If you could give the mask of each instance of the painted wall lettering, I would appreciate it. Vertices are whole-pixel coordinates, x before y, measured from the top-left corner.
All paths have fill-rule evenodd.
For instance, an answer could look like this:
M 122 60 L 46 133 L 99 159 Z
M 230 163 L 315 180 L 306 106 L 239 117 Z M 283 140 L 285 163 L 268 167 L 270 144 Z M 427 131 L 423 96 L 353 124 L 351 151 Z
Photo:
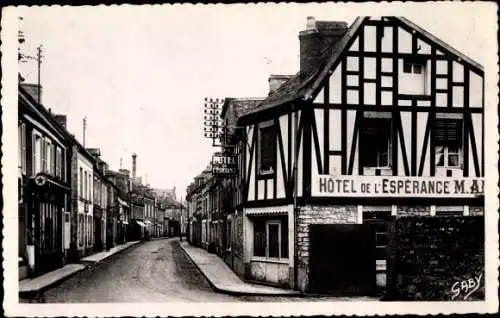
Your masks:
M 410 197 L 474 197 L 484 195 L 484 178 L 430 177 L 404 177 L 390 176 L 386 177 L 378 176 L 342 176 L 320 175 L 313 181 L 312 188 L 312 195 L 317 196 L 362 196 L 367 195 L 385 197 L 399 196 Z

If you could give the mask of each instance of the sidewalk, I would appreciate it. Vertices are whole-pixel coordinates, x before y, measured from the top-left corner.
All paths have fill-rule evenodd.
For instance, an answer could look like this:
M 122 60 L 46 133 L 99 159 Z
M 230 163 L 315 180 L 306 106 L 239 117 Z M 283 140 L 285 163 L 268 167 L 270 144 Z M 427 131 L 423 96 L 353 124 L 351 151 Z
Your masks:
M 68 264 L 63 267 L 40 276 L 30 279 L 26 279 L 19 281 L 19 293 L 27 294 L 28 293 L 38 293 L 65 279 L 85 269 L 88 265 L 95 264 L 131 246 L 138 244 L 139 240 L 134 242 L 129 242 L 112 248 L 108 251 L 97 253 L 79 260 L 84 264 Z
M 112 248 L 108 251 L 99 252 L 84 258 L 80 259 L 80 262 L 87 265 L 91 265 L 96 264 L 113 255 L 121 251 L 139 243 L 141 242 L 139 241 L 134 241 L 130 242 L 127 242 L 123 244 L 116 246 Z
M 191 245 L 187 242 L 183 241 L 184 242 L 179 242 L 184 251 L 206 278 L 214 289 L 220 292 L 235 295 L 283 296 L 300 296 L 300 292 L 292 290 L 271 287 L 243 282 L 224 262 L 219 256 L 209 253 L 205 250 Z

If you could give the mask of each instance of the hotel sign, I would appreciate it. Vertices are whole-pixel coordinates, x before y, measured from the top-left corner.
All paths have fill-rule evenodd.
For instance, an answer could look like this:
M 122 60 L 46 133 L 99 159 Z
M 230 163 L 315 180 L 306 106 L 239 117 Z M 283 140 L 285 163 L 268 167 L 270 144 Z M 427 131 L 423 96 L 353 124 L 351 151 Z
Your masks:
M 484 178 L 466 177 L 461 178 L 449 177 L 413 177 L 391 176 L 346 176 L 320 175 L 312 179 L 312 195 L 326 197 L 430 197 L 441 198 L 445 197 L 458 198 L 476 197 L 484 195 Z
M 225 176 L 229 176 L 238 174 L 237 158 L 235 155 L 229 154 L 225 154 L 220 152 L 216 152 L 212 158 L 212 172 L 214 175 Z

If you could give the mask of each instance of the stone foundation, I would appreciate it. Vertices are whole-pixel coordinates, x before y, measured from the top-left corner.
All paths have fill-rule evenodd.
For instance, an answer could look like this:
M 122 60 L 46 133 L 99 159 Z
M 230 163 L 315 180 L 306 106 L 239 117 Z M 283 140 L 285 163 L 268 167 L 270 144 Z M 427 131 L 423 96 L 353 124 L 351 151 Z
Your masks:
M 301 208 L 298 214 L 297 225 L 296 252 L 297 256 L 297 287 L 304 292 L 308 287 L 309 263 L 309 224 L 353 224 L 357 223 L 357 206 L 313 206 L 309 205 Z

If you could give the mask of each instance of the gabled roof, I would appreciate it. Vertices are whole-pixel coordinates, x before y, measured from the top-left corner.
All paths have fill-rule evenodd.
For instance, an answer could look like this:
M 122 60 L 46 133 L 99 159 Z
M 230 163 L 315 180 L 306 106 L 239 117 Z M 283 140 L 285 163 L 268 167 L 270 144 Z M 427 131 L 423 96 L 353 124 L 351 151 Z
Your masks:
M 425 30 L 411 21 L 403 17 L 388 17 L 388 18 L 396 20 L 405 25 L 415 30 L 420 33 L 439 46 L 445 51 L 447 51 L 453 55 L 455 55 L 459 58 L 471 65 L 479 70 L 484 71 L 483 66 L 469 57 L 450 46 L 448 44 L 441 40 L 431 33 Z
M 282 85 L 259 105 L 247 111 L 238 117 L 238 122 L 243 121 L 252 115 L 271 112 L 276 107 L 280 106 L 287 107 L 291 107 L 293 101 L 300 100 L 312 100 L 319 92 L 326 78 L 331 74 L 332 70 L 340 61 L 342 54 L 352 42 L 354 36 L 358 30 L 369 17 L 357 17 L 344 35 L 336 42 L 332 48 L 328 48 L 324 50 L 325 55 L 319 59 L 316 69 L 309 74 L 302 74 L 298 73 Z M 483 68 L 480 64 L 463 54 L 453 48 L 427 31 L 418 26 L 404 17 L 383 17 L 396 20 L 401 25 L 418 32 L 429 41 L 440 48 L 444 53 L 448 53 L 456 56 L 472 66 L 474 68 L 482 72 Z
M 367 17 L 358 17 L 349 28 L 346 32 L 335 44 L 332 48 L 325 48 L 323 55 L 319 60 L 316 69 L 309 74 L 302 74 L 299 72 L 282 85 L 272 94 L 268 97 L 257 107 L 243 114 L 240 119 L 247 115 L 257 113 L 299 99 L 309 99 L 317 88 L 321 85 L 329 70 L 339 59 L 342 53 L 346 48 L 349 41 L 359 28 Z
M 250 111 L 259 105 L 259 104 L 266 99 L 263 97 L 236 98 L 231 97 L 227 97 L 224 99 L 224 103 L 222 107 L 221 116 L 223 119 L 227 114 L 227 117 L 233 118 L 237 118 L 242 115 Z M 231 112 L 233 113 L 226 113 Z
M 29 101 L 30 105 L 40 112 L 41 112 L 45 119 L 49 121 L 53 126 L 57 128 L 58 133 L 61 134 L 74 145 L 76 145 L 79 151 L 87 157 L 93 163 L 95 162 L 95 158 L 84 148 L 76 138 L 75 136 L 70 133 L 67 129 L 63 127 L 55 120 L 53 116 L 43 105 L 39 104 L 36 98 L 36 92 L 33 90 L 34 84 L 22 83 L 24 84 L 18 85 L 18 94 L 23 96 Z

